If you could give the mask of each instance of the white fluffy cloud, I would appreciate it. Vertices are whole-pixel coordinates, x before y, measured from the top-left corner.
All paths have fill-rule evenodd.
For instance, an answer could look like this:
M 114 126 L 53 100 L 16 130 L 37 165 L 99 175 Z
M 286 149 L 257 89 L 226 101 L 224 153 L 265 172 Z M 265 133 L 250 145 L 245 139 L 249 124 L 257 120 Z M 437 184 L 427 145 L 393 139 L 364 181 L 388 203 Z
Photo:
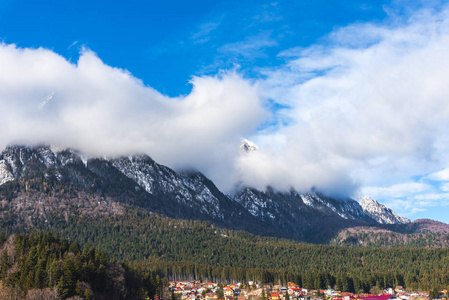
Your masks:
M 370 195 L 376 198 L 402 198 L 424 192 L 432 191 L 432 187 L 428 184 L 416 182 L 409 182 L 407 183 L 396 184 L 391 186 L 385 187 L 365 187 L 363 190 L 365 194 Z
M 437 181 L 449 181 L 449 168 L 446 168 L 440 171 L 436 172 L 435 172 L 427 176 L 429 179 Z
M 221 76 L 196 78 L 192 79 L 193 91 L 185 97 L 169 98 L 145 85 L 126 71 L 105 65 L 93 52 L 87 50 L 82 53 L 77 64 L 72 64 L 50 50 L 42 49 L 21 49 L 13 45 L 1 44 L 0 49 L 0 105 L 2 112 L 0 146 L 4 147 L 10 143 L 29 144 L 43 143 L 76 148 L 93 155 L 103 155 L 110 156 L 140 152 L 148 153 L 158 161 L 176 168 L 198 168 L 218 182 L 221 187 L 228 188 L 232 186 L 235 175 L 233 167 L 241 137 L 251 133 L 266 116 L 254 86 L 235 74 L 225 74 Z
M 415 15 L 405 24 L 390 26 L 367 24 L 354 25 L 337 30 L 329 36 L 325 43 L 304 49 L 294 49 L 281 54 L 290 59 L 285 66 L 276 70 L 265 70 L 267 79 L 261 83 L 261 94 L 270 97 L 287 108 L 277 113 L 278 119 L 288 120 L 289 124 L 255 137 L 264 153 L 240 160 L 243 170 L 257 170 L 244 175 L 245 181 L 262 185 L 277 182 L 282 186 L 292 185 L 299 188 L 309 188 L 314 186 L 332 191 L 353 191 L 356 186 L 377 186 L 397 188 L 398 184 L 411 181 L 413 177 L 425 175 L 448 165 L 449 109 L 449 60 L 446 53 L 449 48 L 449 25 L 448 10 L 437 13 L 421 12 Z
M 13 45 L 0 44 L 0 106 L 2 110 L 0 147 L 12 143 L 45 143 L 74 147 L 94 155 L 115 155 L 144 152 L 160 162 L 175 168 L 194 168 L 203 172 L 228 192 L 236 183 L 263 188 L 268 185 L 281 189 L 295 188 L 302 191 L 315 187 L 326 192 L 344 195 L 355 194 L 361 186 L 380 197 L 397 199 L 397 205 L 403 196 L 412 201 L 428 201 L 436 190 L 423 183 L 413 183 L 412 178 L 436 172 L 449 165 L 449 104 L 449 60 L 447 54 L 449 47 L 449 25 L 448 10 L 437 13 L 423 12 L 415 15 L 406 24 L 394 25 L 357 24 L 334 31 L 322 45 L 281 52 L 287 61 L 284 66 L 263 70 L 265 79 L 249 81 L 234 73 L 225 73 L 220 76 L 193 78 L 193 91 L 187 96 L 170 98 L 145 85 L 126 71 L 108 66 L 89 50 L 83 51 L 77 64 L 72 64 L 52 51 L 44 49 L 21 49 Z M 259 144 L 260 151 L 248 153 L 239 152 L 240 140 L 245 137 Z M 265 99 L 278 104 L 276 111 L 270 107 Z M 420 197 L 406 197 L 408 192 Z M 442 186 L 443 193 L 448 187 Z

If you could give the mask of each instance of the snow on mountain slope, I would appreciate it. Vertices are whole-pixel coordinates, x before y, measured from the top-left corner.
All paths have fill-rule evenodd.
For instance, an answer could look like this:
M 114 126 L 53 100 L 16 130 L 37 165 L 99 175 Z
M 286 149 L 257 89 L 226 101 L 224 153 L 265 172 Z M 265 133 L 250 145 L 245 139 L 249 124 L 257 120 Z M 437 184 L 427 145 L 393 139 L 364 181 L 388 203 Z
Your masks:
M 242 223 L 252 222 L 263 228 L 263 224 L 253 217 L 241 206 L 218 190 L 214 184 L 199 172 L 186 172 L 178 173 L 167 167 L 158 164 L 147 155 L 138 155 L 108 159 L 104 158 L 93 158 L 87 159 L 77 152 L 69 149 L 61 150 L 49 147 L 8 146 L 0 155 L 0 185 L 15 179 L 20 180 L 35 176 L 40 177 L 69 186 L 77 190 L 101 195 L 109 193 L 114 195 L 119 201 L 131 204 L 136 204 L 175 217 L 212 220 L 225 224 L 240 223 L 239 218 L 243 219 Z
M 62 150 L 44 146 L 38 147 L 10 146 L 0 153 L 0 186 L 15 179 L 23 183 L 22 179 L 28 180 L 34 176 L 46 191 L 54 189 L 51 185 L 58 184 L 57 190 L 69 190 L 86 193 L 101 197 L 109 197 L 123 204 L 136 205 L 177 218 L 209 220 L 230 228 L 241 229 L 264 234 L 270 233 L 275 235 L 313 242 L 322 242 L 323 237 L 329 238 L 336 230 L 369 224 L 394 222 L 390 215 L 394 214 L 385 208 L 374 215 L 365 211 L 359 203 L 351 199 L 338 199 L 326 196 L 318 192 L 300 193 L 295 191 L 281 192 L 268 188 L 265 192 L 250 188 L 244 188 L 238 191 L 232 196 L 224 195 L 212 182 L 199 172 L 178 172 L 157 163 L 146 155 L 136 155 L 127 157 L 107 158 L 86 158 L 76 151 L 68 149 Z M 247 141 L 246 151 L 253 151 L 258 147 Z M 49 181 L 42 185 L 42 177 Z
M 134 181 L 147 192 L 155 196 L 169 195 L 177 200 L 191 207 L 195 207 L 204 214 L 209 214 L 215 218 L 223 219 L 224 215 L 220 210 L 221 206 L 218 197 L 206 186 L 200 180 L 179 174 L 167 167 L 158 164 L 148 156 L 144 155 L 136 155 L 138 156 L 116 158 L 111 160 L 113 166 L 125 175 Z
M 55 166 L 56 162 L 56 155 L 47 147 L 35 147 L 35 148 L 15 146 L 9 146 L 0 154 L 0 158 L 3 162 L 4 167 L 3 168 L 8 171 L 10 175 L 9 177 L 11 180 L 16 177 L 20 177 L 24 174 L 26 174 L 29 167 L 35 169 L 43 169 Z
M 360 205 L 354 200 L 350 199 L 338 200 L 334 198 L 324 196 L 323 194 L 312 192 L 301 194 L 293 190 L 289 192 L 276 192 L 270 189 L 264 192 L 249 188 L 245 188 L 234 196 L 234 200 L 242 204 L 252 215 L 264 218 L 267 216 L 274 218 L 277 216 L 284 218 L 288 214 L 292 218 L 296 218 L 304 212 L 313 212 L 328 216 L 338 216 L 344 219 L 365 221 L 370 222 L 375 222 L 371 218 L 364 213 Z
M 13 174 L 9 171 L 8 166 L 5 160 L 0 160 L 0 185 L 4 184 L 5 183 L 14 179 L 14 178 Z
M 254 143 L 246 139 L 243 139 L 242 144 L 240 147 L 241 150 L 247 152 L 255 151 L 259 149 L 259 147 Z
M 394 211 L 384 205 L 379 203 L 373 199 L 368 196 L 364 196 L 359 202 L 366 214 L 368 215 L 379 223 L 384 224 L 405 224 L 410 223 L 410 220 L 406 218 L 398 216 Z
M 41 171 L 48 169 L 56 169 L 66 165 L 81 162 L 80 154 L 76 150 L 67 149 L 57 152 L 46 146 L 33 147 L 19 146 L 8 146 L 4 151 L 0 153 L 0 183 L 3 177 L 4 182 L 3 183 L 14 179 L 15 178 L 20 178 L 34 172 Z
M 314 192 L 310 192 L 308 193 L 299 195 L 305 204 L 316 209 L 329 210 L 337 214 L 344 219 L 361 220 L 370 222 L 374 221 L 370 217 L 365 214 L 362 208 L 357 201 L 349 198 L 343 199 L 338 199 L 326 196 L 320 193 Z
M 251 188 L 243 188 L 234 195 L 233 199 L 247 209 L 252 215 L 285 231 L 297 238 L 314 243 L 321 243 L 327 239 L 333 237 L 339 230 L 356 226 L 364 226 L 370 224 L 375 224 L 374 220 L 364 214 L 362 209 L 356 201 L 352 200 L 341 201 L 327 197 L 318 193 L 311 193 L 301 194 L 293 190 L 286 192 L 280 192 L 268 187 L 266 191 L 261 191 Z

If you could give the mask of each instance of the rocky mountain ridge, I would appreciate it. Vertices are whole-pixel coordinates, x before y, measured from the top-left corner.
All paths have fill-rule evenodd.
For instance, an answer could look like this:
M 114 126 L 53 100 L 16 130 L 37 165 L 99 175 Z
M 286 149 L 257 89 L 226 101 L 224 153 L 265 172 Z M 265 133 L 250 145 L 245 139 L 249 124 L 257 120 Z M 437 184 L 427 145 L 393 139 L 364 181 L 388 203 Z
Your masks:
M 398 216 L 394 211 L 384 205 L 380 203 L 368 196 L 364 196 L 359 202 L 364 212 L 376 221 L 381 224 L 407 224 L 411 222 L 409 219 L 402 217 Z
M 239 205 L 221 193 L 209 180 L 199 173 L 189 172 L 179 174 L 168 168 L 158 164 L 147 155 L 139 155 L 109 159 L 101 158 L 84 159 L 82 155 L 76 151 L 72 150 L 53 151 L 50 147 L 32 147 L 10 146 L 0 154 L 0 164 L 4 165 L 4 171 L 0 180 L 4 182 L 2 186 L 6 185 L 10 182 L 18 182 L 25 186 L 21 190 L 22 194 L 29 190 L 29 182 L 40 181 L 39 192 L 55 191 L 55 186 L 61 185 L 66 187 L 65 192 L 71 188 L 77 194 L 81 192 L 89 193 L 94 196 L 100 195 L 104 198 L 108 197 L 124 204 L 138 206 L 174 217 L 183 217 L 189 219 L 211 220 L 223 226 L 228 226 L 232 228 L 234 223 L 238 223 L 237 218 L 241 219 L 240 223 L 249 226 L 253 224 L 263 226 Z
M 218 225 L 234 229 L 241 229 L 260 234 L 292 238 L 303 241 L 316 242 L 331 238 L 339 230 L 356 226 L 374 225 L 381 223 L 364 211 L 361 205 L 353 199 L 335 199 L 316 192 L 301 194 L 293 190 L 287 193 L 275 191 L 268 187 L 266 191 L 260 191 L 250 188 L 242 188 L 232 196 L 225 195 L 212 182 L 199 172 L 176 172 L 169 168 L 158 164 L 147 155 L 136 155 L 127 157 L 107 158 L 87 158 L 75 150 L 56 150 L 46 146 L 35 147 L 17 146 L 9 146 L 0 155 L 0 190 L 13 190 L 9 195 L 9 199 L 17 199 L 19 189 L 21 197 L 34 197 L 27 191 L 36 190 L 40 193 L 52 193 L 52 199 L 62 198 L 61 193 L 71 191 L 70 197 L 77 199 L 80 193 L 123 205 L 133 205 L 171 217 L 189 219 L 208 220 Z M 19 186 L 14 193 L 13 185 Z

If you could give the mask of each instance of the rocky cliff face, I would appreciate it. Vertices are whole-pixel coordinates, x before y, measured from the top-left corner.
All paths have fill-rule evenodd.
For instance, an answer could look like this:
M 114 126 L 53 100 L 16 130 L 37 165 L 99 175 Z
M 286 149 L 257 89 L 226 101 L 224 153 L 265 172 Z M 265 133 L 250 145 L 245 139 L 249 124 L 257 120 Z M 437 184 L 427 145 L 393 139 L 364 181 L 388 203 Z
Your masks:
M 58 150 L 45 146 L 37 147 L 9 146 L 0 155 L 0 192 L 9 199 L 14 199 L 22 203 L 43 203 L 47 194 L 53 206 L 58 206 L 58 199 L 62 199 L 60 205 L 65 208 L 70 207 L 70 202 L 77 202 L 84 198 L 87 206 L 92 206 L 96 203 L 116 203 L 121 211 L 126 206 L 135 206 L 176 218 L 208 220 L 218 225 L 236 229 L 241 229 L 260 234 L 281 236 L 306 241 L 319 242 L 330 237 L 341 229 L 364 225 L 381 223 L 385 220 L 401 222 L 401 218 L 385 207 L 376 214 L 366 210 L 357 202 L 351 199 L 335 199 L 316 192 L 301 194 L 293 190 L 289 192 L 279 192 L 269 188 L 265 192 L 250 188 L 243 188 L 231 196 L 223 194 L 212 182 L 199 172 L 178 172 L 157 163 L 146 155 L 110 158 L 88 158 L 73 149 Z M 79 208 L 79 203 L 71 203 Z
M 360 205 L 355 201 L 351 199 L 334 199 L 315 192 L 306 193 L 302 194 L 292 190 L 288 193 L 275 191 L 269 188 L 265 191 L 259 191 L 255 189 L 245 188 L 236 194 L 233 199 L 244 207 L 254 216 L 301 237 L 302 239 L 318 243 L 324 239 L 329 238 L 341 229 L 376 223 L 373 219 L 366 215 Z
M 94 199 L 104 199 L 124 205 L 135 206 L 176 218 L 208 220 L 220 225 L 235 229 L 246 229 L 255 233 L 276 234 L 276 230 L 253 216 L 244 208 L 217 189 L 215 185 L 203 175 L 197 172 L 186 172 L 178 173 L 165 166 L 158 164 L 147 155 L 136 155 L 127 157 L 109 158 L 87 158 L 73 150 L 55 150 L 50 147 L 32 147 L 10 146 L 0 154 L 0 189 L 11 199 L 17 197 L 35 197 L 38 192 L 41 198 L 43 193 L 51 194 L 53 205 L 58 205 L 54 199 L 60 198 L 78 200 L 78 194 L 89 195 Z M 28 203 L 34 203 L 34 199 L 29 199 Z
M 373 199 L 368 196 L 364 196 L 359 202 L 365 213 L 377 222 L 381 224 L 406 224 L 411 222 L 406 218 L 398 216 L 394 211 L 384 205 L 379 203 Z

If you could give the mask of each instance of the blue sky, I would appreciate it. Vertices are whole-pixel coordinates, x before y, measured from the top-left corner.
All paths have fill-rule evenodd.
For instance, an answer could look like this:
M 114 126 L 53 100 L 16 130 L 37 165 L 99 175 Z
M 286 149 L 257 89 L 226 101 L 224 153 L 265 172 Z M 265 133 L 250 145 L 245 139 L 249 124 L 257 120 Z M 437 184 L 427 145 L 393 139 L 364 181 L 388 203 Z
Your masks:
M 449 31 L 447 1 L 358 0 L 344 1 L 149 1 L 145 0 L 117 1 L 7 1 L 0 1 L 0 38 L 3 42 L 0 53 L 1 109 L 8 115 L 0 142 L 1 146 L 14 142 L 59 143 L 95 154 L 119 155 L 129 152 L 146 152 L 158 161 L 178 169 L 198 168 L 228 192 L 238 185 L 246 184 L 263 188 L 268 184 L 282 190 L 291 187 L 304 191 L 314 187 L 335 195 L 358 197 L 367 194 L 411 219 L 430 218 L 448 222 L 449 192 L 449 137 L 446 132 L 449 118 L 445 103 L 448 96 L 445 47 Z M 260 145 L 260 153 L 245 156 L 236 150 L 242 138 L 248 138 Z
M 146 0 L 118 1 L 7 1 L 0 3 L 0 20 L 1 36 L 4 42 L 17 44 L 21 47 L 46 47 L 76 62 L 80 46 L 85 46 L 95 51 L 106 64 L 126 69 L 149 85 L 165 94 L 172 96 L 189 93 L 191 87 L 188 83 L 192 75 L 215 74 L 218 70 L 239 67 L 250 75 L 258 75 L 254 68 L 280 65 L 284 60 L 277 55 L 283 50 L 315 43 L 336 27 L 358 22 L 379 22 L 387 16 L 383 8 L 389 1 L 281 1 L 277 2 L 261 1 L 152 1 Z

